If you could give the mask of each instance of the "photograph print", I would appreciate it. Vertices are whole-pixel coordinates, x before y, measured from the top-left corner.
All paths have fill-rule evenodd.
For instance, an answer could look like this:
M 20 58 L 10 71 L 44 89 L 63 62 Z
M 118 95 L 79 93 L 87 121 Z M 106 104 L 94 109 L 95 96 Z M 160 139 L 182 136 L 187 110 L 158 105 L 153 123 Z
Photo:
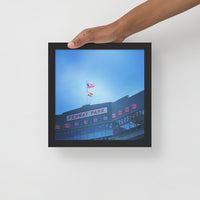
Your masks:
M 145 98 L 144 88 L 145 70 L 145 53 L 144 49 L 96 49 L 92 50 L 88 49 L 79 49 L 75 50 L 65 49 L 56 49 L 55 52 L 55 140 L 68 140 L 72 141 L 83 140 L 95 140 L 112 141 L 139 140 L 144 138 L 145 130 L 144 128 L 145 110 L 144 102 Z

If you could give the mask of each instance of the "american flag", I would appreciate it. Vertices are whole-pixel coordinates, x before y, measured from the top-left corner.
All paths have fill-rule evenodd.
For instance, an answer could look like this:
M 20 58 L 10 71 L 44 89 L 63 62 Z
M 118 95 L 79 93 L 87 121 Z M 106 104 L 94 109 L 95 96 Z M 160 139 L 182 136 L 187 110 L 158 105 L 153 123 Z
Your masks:
M 95 87 L 95 84 L 93 84 L 87 83 L 87 88 L 91 88 Z

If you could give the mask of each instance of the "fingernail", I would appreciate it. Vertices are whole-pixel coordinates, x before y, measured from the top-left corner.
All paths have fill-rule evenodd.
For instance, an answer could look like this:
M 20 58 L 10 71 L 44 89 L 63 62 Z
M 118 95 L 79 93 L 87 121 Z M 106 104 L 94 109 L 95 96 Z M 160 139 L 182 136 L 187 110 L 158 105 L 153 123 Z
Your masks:
M 74 47 L 74 42 L 69 42 L 68 45 L 68 47 Z

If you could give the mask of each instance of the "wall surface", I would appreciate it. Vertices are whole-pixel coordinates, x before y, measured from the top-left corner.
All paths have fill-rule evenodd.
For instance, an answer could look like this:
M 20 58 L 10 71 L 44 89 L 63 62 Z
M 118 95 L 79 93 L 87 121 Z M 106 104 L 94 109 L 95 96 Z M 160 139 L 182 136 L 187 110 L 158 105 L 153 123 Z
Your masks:
M 148 199 L 177 200 L 200 199 L 200 171 L 200 123 L 199 119 L 200 103 L 200 30 L 199 22 L 200 16 L 200 6 L 186 12 L 176 17 L 158 24 L 146 30 L 129 37 L 126 41 L 131 42 L 153 42 L 153 65 L 152 69 L 153 81 L 153 148 L 103 148 L 76 148 L 72 149 L 64 148 L 47 148 L 47 99 L 48 45 L 49 41 L 65 42 L 70 40 L 83 28 L 110 23 L 143 1 L 137 0 L 133 1 L 127 0 L 70 0 L 34 0 L 29 1 L 21 0 L 9 0 L 0 2 L 0 49 L 1 65 L 0 82 L 1 100 L 0 109 L 1 113 L 0 165 L 0 199 L 5 200 L 51 200 L 55 199 L 86 200 L 100 200 L 104 199 L 119 200 L 144 200 Z

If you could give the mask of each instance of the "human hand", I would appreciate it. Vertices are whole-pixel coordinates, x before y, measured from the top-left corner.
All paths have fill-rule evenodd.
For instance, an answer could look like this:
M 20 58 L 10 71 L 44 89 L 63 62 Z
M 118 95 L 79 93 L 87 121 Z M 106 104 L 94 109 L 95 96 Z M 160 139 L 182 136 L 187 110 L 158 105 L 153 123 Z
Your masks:
M 82 46 L 87 43 L 98 43 L 117 42 L 121 42 L 127 37 L 133 34 L 143 30 L 149 27 L 170 17 L 174 16 L 183 12 L 191 8 L 200 4 L 200 0 L 175 0 L 177 1 L 171 0 L 166 1 L 160 0 L 149 0 L 138 6 L 130 11 L 115 22 L 108 25 L 92 28 L 86 29 L 80 33 L 70 42 L 69 41 L 68 47 L 73 49 L 78 48 Z
M 89 28 L 84 30 L 75 37 L 72 41 L 68 43 L 68 47 L 72 49 L 78 48 L 88 43 L 98 43 L 117 42 L 122 42 L 125 38 L 120 34 L 120 30 L 118 25 L 117 23 L 113 23 L 108 25 L 91 28 Z

